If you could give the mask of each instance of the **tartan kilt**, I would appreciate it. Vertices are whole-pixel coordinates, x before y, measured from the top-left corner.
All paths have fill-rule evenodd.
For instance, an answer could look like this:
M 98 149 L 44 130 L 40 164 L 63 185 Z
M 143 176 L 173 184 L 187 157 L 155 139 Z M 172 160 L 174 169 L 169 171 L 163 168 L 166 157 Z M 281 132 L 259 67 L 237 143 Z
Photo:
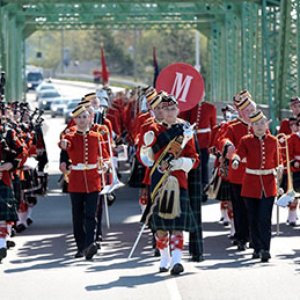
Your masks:
M 293 185 L 295 192 L 299 193 L 300 191 L 300 172 L 294 172 L 293 175 Z
M 180 216 L 173 219 L 164 219 L 159 216 L 158 205 L 156 205 L 153 211 L 150 221 L 150 225 L 151 229 L 155 231 L 159 230 L 170 231 L 195 231 L 197 226 L 195 218 L 190 205 L 190 202 L 187 190 L 180 189 L 180 204 L 181 212 Z
M 231 200 L 230 193 L 230 186 L 229 182 L 222 179 L 220 187 L 217 195 L 216 200 L 225 201 L 229 201 Z
M 17 221 L 18 219 L 16 209 L 16 202 L 12 189 L 1 181 L 0 182 L 0 221 Z

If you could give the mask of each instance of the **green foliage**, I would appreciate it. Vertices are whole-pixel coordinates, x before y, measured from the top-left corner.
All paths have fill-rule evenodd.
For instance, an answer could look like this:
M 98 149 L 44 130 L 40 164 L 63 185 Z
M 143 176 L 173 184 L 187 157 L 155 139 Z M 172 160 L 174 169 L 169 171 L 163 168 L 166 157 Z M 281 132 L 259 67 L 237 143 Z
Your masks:
M 70 51 L 71 60 L 80 62 L 89 61 L 95 61 L 95 68 L 100 68 L 100 46 L 104 47 L 105 54 L 107 65 L 111 74 L 133 76 L 137 79 L 148 82 L 152 82 L 153 70 L 153 47 L 156 47 L 158 64 L 160 69 L 172 63 L 179 62 L 183 62 L 195 65 L 195 34 L 193 30 L 187 31 L 173 30 L 157 31 L 153 30 L 145 31 L 117 31 L 101 30 L 73 31 L 60 31 L 38 32 L 34 33 L 27 41 L 28 48 L 27 63 L 37 65 L 54 70 L 58 68 L 61 62 L 62 52 L 62 48 L 66 48 Z M 201 62 L 202 68 L 201 72 L 205 74 L 206 64 L 207 42 L 205 37 L 201 35 Z M 36 58 L 36 54 L 40 50 L 44 56 L 40 59 Z M 91 70 L 86 70 L 87 74 Z

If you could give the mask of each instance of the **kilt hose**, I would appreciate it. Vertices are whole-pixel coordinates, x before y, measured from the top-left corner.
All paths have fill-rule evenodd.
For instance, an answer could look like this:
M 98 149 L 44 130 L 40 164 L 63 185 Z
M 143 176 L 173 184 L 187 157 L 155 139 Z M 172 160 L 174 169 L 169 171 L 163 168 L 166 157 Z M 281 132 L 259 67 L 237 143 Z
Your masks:
M 16 204 L 17 204 L 14 196 L 12 188 L 4 184 L 2 180 L 0 180 L 0 221 L 17 221 L 18 219 L 17 213 L 16 210 Z

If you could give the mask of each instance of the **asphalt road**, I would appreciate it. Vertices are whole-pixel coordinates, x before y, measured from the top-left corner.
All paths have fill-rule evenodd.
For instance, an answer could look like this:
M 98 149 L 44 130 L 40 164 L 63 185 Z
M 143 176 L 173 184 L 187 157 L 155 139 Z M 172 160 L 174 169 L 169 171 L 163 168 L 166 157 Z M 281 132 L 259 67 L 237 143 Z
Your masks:
M 83 259 L 74 259 L 75 248 L 72 233 L 69 196 L 61 194 L 57 181 L 59 176 L 58 169 L 58 149 L 57 145 L 59 133 L 64 126 L 62 118 L 52 119 L 46 115 L 45 130 L 46 142 L 50 161 L 48 169 L 50 176 L 49 191 L 47 197 L 41 197 L 33 213 L 34 224 L 23 233 L 14 238 L 17 246 L 8 252 L 8 256 L 0 266 L 0 299 L 22 299 L 26 300 L 43 299 L 141 299 L 145 300 L 152 299 L 220 299 L 224 300 L 245 299 L 292 299 L 300 299 L 300 226 L 292 228 L 285 225 L 287 210 L 280 209 L 280 233 L 278 237 L 275 232 L 276 208 L 274 208 L 274 223 L 271 249 L 272 259 L 267 265 L 251 259 L 252 250 L 237 252 L 227 237 L 229 230 L 218 223 L 220 216 L 219 203 L 211 200 L 204 204 L 202 209 L 204 234 L 205 260 L 200 263 L 188 262 L 187 244 L 185 244 L 184 259 L 185 272 L 180 276 L 175 278 L 166 273 L 161 275 L 157 272 L 159 259 L 154 257 L 149 232 L 145 232 L 132 259 L 126 260 L 140 227 L 138 222 L 140 214 L 138 202 L 138 189 L 126 187 L 117 191 L 117 200 L 110 209 L 111 227 L 108 231 L 104 225 L 105 232 L 101 250 L 92 262 L 88 262 Z M 82 87 L 60 85 L 59 88 L 66 93 L 85 93 Z

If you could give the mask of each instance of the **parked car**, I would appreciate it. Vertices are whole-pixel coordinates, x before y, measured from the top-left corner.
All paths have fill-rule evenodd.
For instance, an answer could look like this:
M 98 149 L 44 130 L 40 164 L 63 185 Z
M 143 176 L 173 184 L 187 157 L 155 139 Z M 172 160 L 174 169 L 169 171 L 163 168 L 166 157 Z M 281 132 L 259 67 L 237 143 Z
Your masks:
M 52 102 L 50 106 L 51 113 L 51 117 L 54 118 L 57 116 L 63 116 L 64 114 L 64 110 L 67 106 L 69 101 L 69 99 L 65 98 L 67 99 L 59 99 Z
M 72 117 L 72 112 L 74 109 L 78 104 L 81 100 L 81 99 L 77 98 L 79 99 L 75 99 L 69 100 L 67 107 L 64 110 L 65 124 L 67 124 L 71 121 Z
M 38 108 L 41 109 L 46 110 L 50 110 L 51 102 L 52 104 L 55 100 L 59 100 L 63 98 L 62 97 L 57 91 L 50 90 L 52 91 L 47 90 L 43 92 L 41 92 L 38 102 Z

